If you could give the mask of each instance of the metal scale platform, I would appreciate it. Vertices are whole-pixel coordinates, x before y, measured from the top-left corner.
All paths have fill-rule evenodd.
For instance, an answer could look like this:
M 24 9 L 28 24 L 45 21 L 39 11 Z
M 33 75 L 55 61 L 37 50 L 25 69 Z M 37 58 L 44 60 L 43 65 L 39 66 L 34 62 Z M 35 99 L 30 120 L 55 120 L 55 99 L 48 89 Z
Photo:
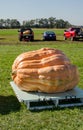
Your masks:
M 76 87 L 72 90 L 66 92 L 53 94 L 49 94 L 40 92 L 29 92 L 23 91 L 20 89 L 18 87 L 12 80 L 10 83 L 12 88 L 14 91 L 19 101 L 20 102 L 24 102 L 26 104 L 28 109 L 31 110 L 36 110 L 49 109 L 58 107 L 62 108 L 63 107 L 67 107 L 82 106 L 83 104 L 83 90 L 77 87 Z

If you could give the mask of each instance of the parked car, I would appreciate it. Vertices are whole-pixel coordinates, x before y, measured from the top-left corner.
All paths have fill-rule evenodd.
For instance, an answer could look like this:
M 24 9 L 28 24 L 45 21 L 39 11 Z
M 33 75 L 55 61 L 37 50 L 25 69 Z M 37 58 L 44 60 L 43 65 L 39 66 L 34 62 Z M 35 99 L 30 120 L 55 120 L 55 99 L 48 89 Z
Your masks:
M 19 40 L 22 41 L 33 41 L 34 39 L 34 33 L 32 29 L 30 28 L 20 28 L 22 29 L 18 30 L 19 34 Z
M 46 41 L 51 40 L 55 40 L 56 42 L 56 34 L 52 31 L 45 31 L 43 34 L 43 40 L 45 41 L 48 40 Z
M 80 28 L 75 27 L 77 28 L 72 27 L 74 28 L 70 28 L 66 30 L 64 30 L 64 38 L 65 40 L 69 38 L 73 41 L 76 40 L 83 39 L 83 32 L 82 28 L 78 27 Z

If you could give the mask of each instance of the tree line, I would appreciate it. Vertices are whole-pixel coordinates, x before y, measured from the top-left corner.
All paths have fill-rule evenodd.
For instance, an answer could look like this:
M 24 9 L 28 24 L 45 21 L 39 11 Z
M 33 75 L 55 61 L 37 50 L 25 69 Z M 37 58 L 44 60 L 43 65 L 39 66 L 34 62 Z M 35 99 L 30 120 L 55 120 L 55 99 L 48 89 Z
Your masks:
M 0 19 L 0 27 L 1 29 L 6 28 L 10 28 L 8 29 L 13 28 L 19 28 L 24 27 L 39 28 L 67 28 L 71 26 L 71 24 L 67 21 L 62 20 L 64 19 L 57 19 L 54 17 L 51 17 L 47 18 L 43 18 L 37 19 L 25 20 L 21 23 L 19 23 L 21 22 L 16 19 Z

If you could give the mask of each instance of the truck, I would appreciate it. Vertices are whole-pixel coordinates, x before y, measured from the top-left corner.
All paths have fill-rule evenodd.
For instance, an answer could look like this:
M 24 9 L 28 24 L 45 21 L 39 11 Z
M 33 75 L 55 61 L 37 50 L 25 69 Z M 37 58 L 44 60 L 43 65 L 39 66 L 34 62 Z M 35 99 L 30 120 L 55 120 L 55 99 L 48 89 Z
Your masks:
M 83 29 L 79 27 L 72 27 L 66 30 L 64 30 L 64 39 L 66 40 L 67 39 L 71 39 L 71 41 L 79 40 L 82 39 L 83 41 Z

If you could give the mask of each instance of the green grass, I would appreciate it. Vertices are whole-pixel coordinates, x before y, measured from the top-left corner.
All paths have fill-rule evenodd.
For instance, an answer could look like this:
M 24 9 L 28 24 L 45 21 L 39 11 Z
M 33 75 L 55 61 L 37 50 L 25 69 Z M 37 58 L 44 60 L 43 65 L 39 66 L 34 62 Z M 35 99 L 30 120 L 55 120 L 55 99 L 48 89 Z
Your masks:
M 37 40 L 33 42 L 22 42 L 22 43 L 18 41 L 18 36 L 17 30 L 0 30 L 0 37 L 5 38 L 7 39 L 0 39 L 0 44 L 1 42 L 0 49 L 0 130 L 83 130 L 83 107 L 66 108 L 64 109 L 47 110 L 33 112 L 29 111 L 23 103 L 19 103 L 10 85 L 11 77 L 11 69 L 13 62 L 18 55 L 24 52 L 39 49 L 44 47 L 48 47 L 55 48 L 62 50 L 70 59 L 72 63 L 73 64 L 74 64 L 78 67 L 80 75 L 80 81 L 78 85 L 81 88 L 83 88 L 83 83 L 82 85 L 83 77 L 83 41 L 76 41 L 72 42 L 68 40 L 66 41 L 63 40 L 63 30 L 55 30 L 57 29 L 53 30 L 57 33 L 57 41 L 51 42 L 52 41 L 44 42 L 40 40 Z M 40 39 L 42 35 L 43 30 L 41 29 L 38 30 L 34 29 L 35 35 L 35 39 Z M 12 34 L 12 36 L 9 35 Z M 14 41 L 12 40 L 13 38 L 14 40 Z
M 24 44 L 24 42 L 19 42 L 18 37 L 18 29 L 1 29 L 0 32 L 0 44 L 10 44 L 8 45 L 15 44 Z M 62 32 L 63 34 L 63 29 L 33 29 L 34 33 L 35 42 L 36 41 L 41 41 L 42 39 L 42 33 L 46 30 L 53 30 L 56 34 L 58 37 L 56 38 L 61 39 L 63 37 Z

